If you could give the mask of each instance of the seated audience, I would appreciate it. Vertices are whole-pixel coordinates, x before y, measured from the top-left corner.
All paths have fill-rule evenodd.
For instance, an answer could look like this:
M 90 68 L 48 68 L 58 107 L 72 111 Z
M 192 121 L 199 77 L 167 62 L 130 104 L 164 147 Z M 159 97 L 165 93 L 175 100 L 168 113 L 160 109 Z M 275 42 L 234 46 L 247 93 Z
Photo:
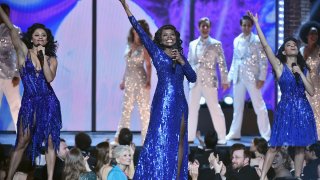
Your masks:
M 189 180 L 198 180 L 199 170 L 199 163 L 196 159 L 194 162 L 189 162 L 188 165 L 189 176 Z
M 131 152 L 132 151 L 130 147 L 125 145 L 117 145 L 112 151 L 112 156 L 110 164 L 112 167 L 112 168 L 108 174 L 107 179 L 110 180 L 124 180 L 131 179 L 133 178 L 134 170 L 132 159 Z
M 250 152 L 253 154 L 251 159 L 250 162 L 250 166 L 255 167 L 256 170 L 258 175 L 261 176 L 261 172 L 265 157 L 266 154 L 268 150 L 268 145 L 267 141 L 263 138 L 259 137 L 257 137 L 252 140 L 252 143 L 250 147 Z M 270 168 L 267 174 L 268 179 L 272 179 L 274 176 L 274 172 L 273 168 Z
M 215 177 L 220 179 L 222 177 L 220 176 L 225 176 L 227 180 L 255 180 L 259 180 L 259 177 L 255 169 L 256 168 L 251 167 L 250 164 L 250 152 L 243 144 L 239 144 L 237 143 L 231 146 L 231 156 L 232 166 L 225 171 L 224 168 L 223 162 L 219 161 L 219 157 L 209 159 L 211 165 L 212 163 L 213 167 L 220 167 L 216 169 L 215 170 L 216 175 Z
M 224 157 L 221 159 L 226 162 L 228 160 L 225 160 L 227 156 L 225 152 L 224 154 L 222 150 L 218 151 L 218 149 L 216 148 L 218 140 L 218 137 L 215 131 L 214 130 L 209 132 L 205 135 L 204 141 L 205 147 L 204 145 L 203 149 L 199 148 L 194 153 L 194 157 L 190 157 L 190 162 L 193 163 L 196 159 L 199 164 L 199 171 L 198 180 L 204 180 L 211 179 L 215 176 L 215 172 L 210 169 L 210 167 L 208 159 L 211 153 L 212 154 L 219 154 L 220 157 Z
M 64 139 L 60 138 L 60 142 L 59 149 L 57 152 L 57 153 L 54 170 L 53 177 L 54 180 L 62 180 L 63 177 L 62 176 L 66 157 L 69 152 L 69 149 Z M 47 165 L 45 165 L 42 167 L 37 169 L 35 173 L 35 180 L 47 179 Z
M 92 155 L 91 150 L 91 145 L 92 141 L 90 136 L 87 134 L 83 132 L 79 132 L 75 137 L 75 147 L 79 148 L 81 151 L 84 157 L 88 157 L 88 163 L 91 170 L 93 171 L 95 170 L 96 160 L 94 156 Z
M 96 159 L 97 160 L 96 167 L 95 166 L 96 170 L 95 171 L 99 180 L 105 180 L 107 177 L 107 175 L 111 169 L 111 166 L 109 165 L 110 161 L 110 155 L 109 157 L 110 151 L 110 147 L 109 142 L 106 141 L 104 142 L 99 143 L 96 147 L 97 154 Z
M 318 142 L 316 143 L 306 147 L 305 152 L 305 157 L 306 165 L 303 170 L 302 179 L 306 180 L 313 179 L 317 179 L 318 177 L 318 167 L 320 164 L 320 143 Z
M 81 150 L 78 148 L 72 148 L 69 152 L 66 157 L 64 171 L 63 170 L 63 175 L 65 180 L 96 180 L 97 178 L 95 174 L 90 168 L 87 161 L 88 159 L 88 157 L 84 157 L 82 154 Z
M 275 179 L 284 178 L 293 178 L 292 174 L 290 173 L 291 159 L 287 151 L 283 149 L 280 149 L 276 154 L 272 163 L 272 168 L 274 169 L 275 173 Z

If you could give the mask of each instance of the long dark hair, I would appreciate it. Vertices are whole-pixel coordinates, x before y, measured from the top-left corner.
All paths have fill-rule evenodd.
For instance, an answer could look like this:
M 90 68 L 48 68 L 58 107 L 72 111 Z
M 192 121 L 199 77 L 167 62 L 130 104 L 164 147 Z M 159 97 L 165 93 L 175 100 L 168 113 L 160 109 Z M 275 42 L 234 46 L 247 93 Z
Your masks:
M 309 71 L 310 70 L 308 66 L 307 66 L 305 61 L 299 50 L 298 40 L 293 37 L 289 37 L 285 39 L 284 42 L 278 50 L 276 56 L 283 64 L 286 63 L 287 59 L 286 60 L 286 55 L 285 55 L 282 53 L 285 49 L 285 44 L 289 41 L 294 41 L 296 43 L 298 50 L 297 59 L 297 63 L 301 70 L 302 70 L 303 72 L 306 67 Z
M 110 160 L 109 153 L 110 149 L 109 142 L 103 142 L 99 143 L 96 147 L 97 153 L 97 161 L 95 169 L 96 174 L 101 178 L 101 174 L 99 173 L 101 168 L 103 167 L 101 166 L 108 164 Z
M 181 54 L 183 52 L 182 49 L 183 51 L 182 45 L 182 41 L 180 37 L 180 33 L 176 30 L 175 26 L 171 25 L 165 25 L 161 27 L 160 27 L 155 34 L 155 36 L 153 42 L 159 46 L 160 48 L 164 50 L 166 47 L 161 43 L 162 39 L 161 37 L 163 29 L 164 30 L 170 29 L 173 30 L 176 36 L 176 44 L 173 46 L 176 46 Z
M 45 27 L 45 25 L 39 23 L 35 23 L 30 27 L 28 28 L 27 32 L 23 34 L 22 40 L 26 45 L 28 49 L 32 49 L 33 45 L 32 41 L 31 43 L 32 38 L 32 34 L 34 33 L 36 29 L 42 29 L 46 32 L 47 36 L 47 43 L 45 46 L 45 54 L 50 57 L 57 57 L 56 55 L 57 45 L 57 41 L 55 41 L 53 36 L 51 30 Z

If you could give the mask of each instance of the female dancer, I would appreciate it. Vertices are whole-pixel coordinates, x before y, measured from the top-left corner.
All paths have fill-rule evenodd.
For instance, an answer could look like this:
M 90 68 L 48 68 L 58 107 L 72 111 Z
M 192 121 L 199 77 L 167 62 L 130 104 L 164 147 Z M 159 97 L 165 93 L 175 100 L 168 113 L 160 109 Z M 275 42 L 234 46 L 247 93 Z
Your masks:
M 320 24 L 316 22 L 312 21 L 314 22 L 309 22 L 303 25 L 301 28 L 299 35 L 301 40 L 306 44 L 305 46 L 300 48 L 300 51 L 306 61 L 306 63 L 310 69 L 310 72 L 311 80 L 314 86 L 315 92 L 314 96 L 312 98 L 311 96 L 307 96 L 310 103 L 313 109 L 313 110 L 315 117 L 318 136 L 318 140 L 320 137 L 320 37 L 319 39 L 320 33 Z
M 310 105 L 306 97 L 305 91 L 306 92 L 313 97 L 314 91 L 309 72 L 304 60 L 297 47 L 297 40 L 293 38 L 289 38 L 285 39 L 283 45 L 279 48 L 276 57 L 267 42 L 258 22 L 258 17 L 253 15 L 250 11 L 248 14 L 253 20 L 257 30 L 261 43 L 272 66 L 279 84 L 282 93 L 280 102 L 278 103 L 274 118 L 274 122 L 269 143 L 271 147 L 269 149 L 266 155 L 260 179 L 264 180 L 269 169 L 277 152 L 282 145 L 287 145 L 295 147 L 295 156 L 294 160 L 295 172 L 295 177 L 300 177 L 304 159 L 304 147 L 314 143 L 317 141 L 317 135 L 314 116 Z
M 184 75 L 191 82 L 196 82 L 196 75 L 187 61 L 181 54 L 181 45 L 180 34 L 173 25 L 168 25 L 162 26 L 155 34 L 154 42 L 151 40 L 133 16 L 125 0 L 120 0 L 126 12 L 133 27 L 138 32 L 139 36 L 151 57 L 154 65 L 157 71 L 158 79 L 158 83 L 153 100 L 150 118 L 150 122 L 145 142 L 139 158 L 138 164 L 135 172 L 134 179 L 187 179 L 188 171 L 188 160 L 187 156 L 188 154 L 187 133 L 186 129 L 188 116 L 188 107 L 184 93 L 183 85 Z
M 24 88 L 20 111 L 19 112 L 17 126 L 17 136 L 15 148 L 11 158 L 7 179 L 11 180 L 15 171 L 20 163 L 23 154 L 26 149 L 33 162 L 34 162 L 36 156 L 38 156 L 42 147 L 42 143 L 44 142 L 46 151 L 45 153 L 47 166 L 48 180 L 52 179 L 56 156 L 56 153 L 59 148 L 60 140 L 60 130 L 62 126 L 61 117 L 60 104 L 50 84 L 55 78 L 57 67 L 56 50 L 57 46 L 51 31 L 41 24 L 33 24 L 28 30 L 21 42 L 19 35 L 9 19 L 0 6 L 0 15 L 10 30 L 12 42 L 17 54 L 17 67 L 19 70 Z
M 142 144 L 144 142 L 149 122 L 150 114 L 150 107 L 149 103 L 150 97 L 150 92 L 151 66 L 150 57 L 143 45 L 136 31 L 132 28 L 130 28 L 128 39 L 128 45 L 125 53 L 126 63 L 126 68 L 122 83 L 120 85 L 120 89 L 124 91 L 124 100 L 123 104 L 122 117 L 119 123 L 117 131 L 115 135 L 117 139 L 119 133 L 122 128 L 130 128 L 130 118 L 134 103 L 137 102 L 139 109 L 140 116 L 141 122 L 141 129 Z M 145 20 L 139 20 L 138 22 L 142 27 L 145 32 L 152 38 L 149 28 L 149 26 Z M 144 62 L 146 65 L 146 71 L 144 68 Z

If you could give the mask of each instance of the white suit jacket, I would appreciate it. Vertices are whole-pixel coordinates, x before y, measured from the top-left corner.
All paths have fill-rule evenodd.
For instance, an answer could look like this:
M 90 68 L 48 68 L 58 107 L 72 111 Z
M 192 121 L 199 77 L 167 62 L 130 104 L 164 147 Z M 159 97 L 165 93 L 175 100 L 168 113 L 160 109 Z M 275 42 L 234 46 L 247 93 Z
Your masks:
M 224 54 L 222 47 L 221 42 L 210 37 L 208 37 L 208 42 L 204 48 L 202 55 L 197 56 L 196 49 L 198 44 L 200 40 L 200 36 L 197 40 L 191 41 L 189 45 L 188 60 L 193 69 L 197 75 L 197 81 L 194 83 L 190 83 L 190 88 L 194 87 L 196 84 L 200 83 L 206 87 L 218 87 L 218 81 L 216 69 L 218 63 L 219 67 L 221 77 L 222 84 L 228 84 L 228 78 L 227 80 L 228 72 Z
M 233 44 L 234 48 L 233 53 L 233 57 L 231 67 L 228 76 L 228 82 L 233 81 L 234 85 L 235 84 L 239 81 L 239 78 L 245 82 L 251 83 L 255 83 L 258 79 L 259 80 L 265 81 L 267 73 L 267 68 L 268 64 L 267 62 L 267 58 L 259 40 L 258 36 L 252 33 L 251 34 L 249 41 L 249 46 L 246 52 L 245 53 L 241 53 L 239 49 L 240 44 L 239 42 L 240 38 L 244 35 L 243 34 L 242 32 L 238 37 L 235 38 Z

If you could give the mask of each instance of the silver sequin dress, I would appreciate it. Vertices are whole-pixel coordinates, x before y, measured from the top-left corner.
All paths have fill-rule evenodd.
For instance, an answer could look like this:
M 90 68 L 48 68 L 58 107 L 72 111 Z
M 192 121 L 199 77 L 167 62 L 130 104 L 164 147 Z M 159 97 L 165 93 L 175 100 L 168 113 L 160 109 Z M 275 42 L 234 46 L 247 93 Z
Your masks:
M 320 47 L 319 44 L 316 48 L 310 55 L 306 60 L 306 62 L 310 70 L 311 79 L 315 90 L 315 93 L 313 97 L 312 97 L 308 95 L 307 97 L 312 107 L 314 114 L 316 122 L 317 131 L 318 135 L 318 139 L 320 139 Z M 303 54 L 305 46 L 300 49 L 300 52 Z
M 146 71 L 144 67 L 145 58 L 145 54 L 144 47 L 140 46 L 135 50 L 133 50 L 128 46 L 125 53 L 126 63 L 126 68 L 124 78 L 125 87 L 124 92 L 124 97 L 122 113 L 122 117 L 119 123 L 118 128 L 116 135 L 117 136 L 122 128 L 130 128 L 130 119 L 133 108 L 135 103 L 137 103 L 140 115 L 141 123 L 141 128 L 142 142 L 144 142 L 149 122 L 150 116 L 150 106 L 149 102 L 150 98 L 150 90 L 146 89 L 147 75 Z

